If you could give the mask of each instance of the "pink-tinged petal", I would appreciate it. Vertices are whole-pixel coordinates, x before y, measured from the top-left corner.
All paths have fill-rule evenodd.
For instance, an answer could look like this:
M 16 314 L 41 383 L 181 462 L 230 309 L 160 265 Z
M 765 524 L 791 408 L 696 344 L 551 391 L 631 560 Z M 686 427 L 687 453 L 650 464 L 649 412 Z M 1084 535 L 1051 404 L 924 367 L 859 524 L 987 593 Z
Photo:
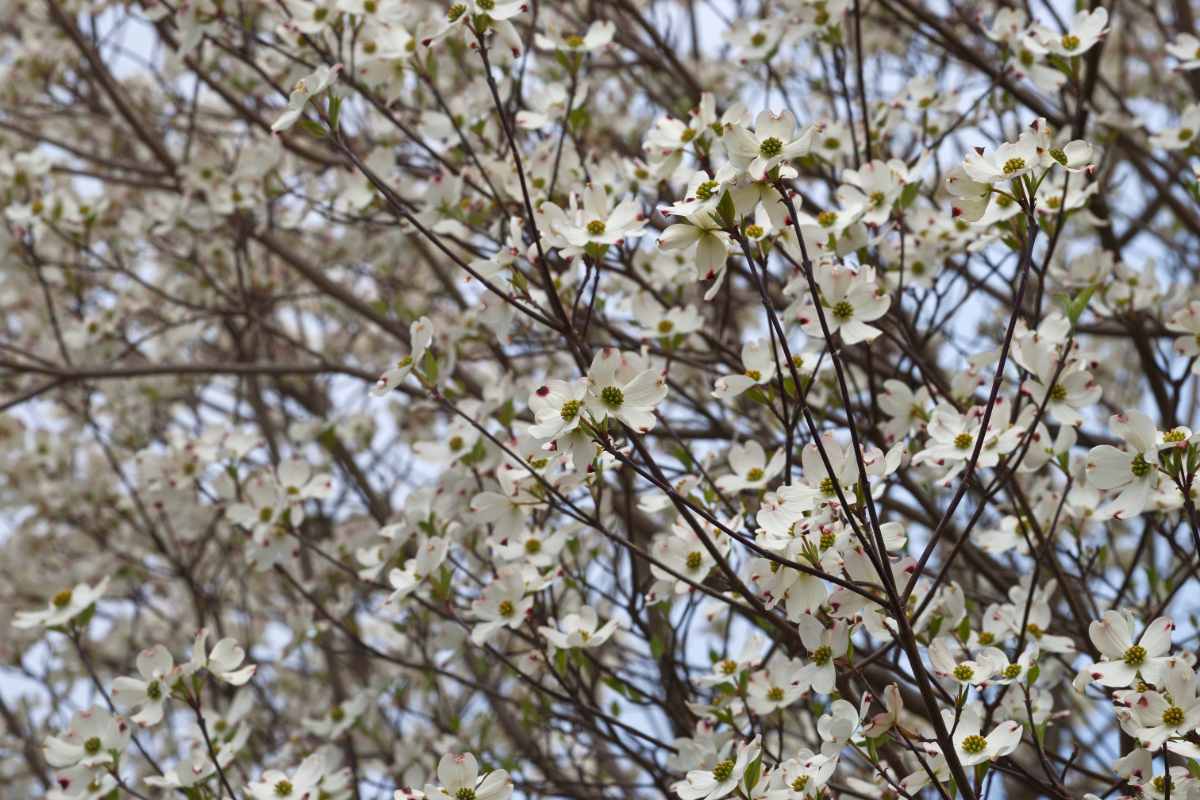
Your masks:
M 1123 661 L 1098 662 L 1085 670 L 1093 681 L 1103 686 L 1120 688 L 1129 686 L 1136 677 L 1136 668 L 1127 664 Z
M 1132 631 L 1128 622 L 1124 615 L 1114 611 L 1104 612 L 1102 619 L 1093 621 L 1089 627 L 1089 634 L 1092 641 L 1103 655 L 1111 659 L 1118 659 L 1122 657 L 1127 649 L 1133 644 Z
M 1128 483 L 1134 478 L 1131 468 L 1133 454 L 1108 445 L 1102 445 L 1091 450 L 1086 461 L 1086 467 L 1089 484 L 1101 490 L 1112 490 Z
M 461 788 L 467 788 L 475 790 L 478 773 L 478 765 L 474 756 L 469 753 L 458 754 L 448 753 L 440 760 L 437 771 L 438 778 L 442 785 L 453 795 Z
M 163 645 L 159 644 L 152 648 L 142 651 L 137 658 L 137 666 L 142 676 L 148 680 L 166 675 L 173 667 L 173 659 L 168 650 Z
M 1173 621 L 1166 617 L 1159 617 L 1149 625 L 1138 643 L 1146 650 L 1148 658 L 1155 658 L 1167 654 L 1171 647 L 1171 635 L 1175 627 Z

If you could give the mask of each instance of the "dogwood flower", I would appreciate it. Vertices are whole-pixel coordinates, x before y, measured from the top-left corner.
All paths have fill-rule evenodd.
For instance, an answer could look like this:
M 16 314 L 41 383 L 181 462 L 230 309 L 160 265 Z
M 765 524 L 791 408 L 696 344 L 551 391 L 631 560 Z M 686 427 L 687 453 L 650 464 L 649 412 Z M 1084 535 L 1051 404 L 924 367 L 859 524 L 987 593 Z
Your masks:
M 849 647 L 849 631 L 844 623 L 836 622 L 827 627 L 810 614 L 804 614 L 796 620 L 798 631 L 805 648 L 809 651 L 808 670 L 807 676 L 813 691 L 823 694 L 828 694 L 834 690 L 836 683 L 836 669 L 833 660 L 844 657 Z
M 93 768 L 115 763 L 130 741 L 132 734 L 130 728 L 124 719 L 102 708 L 94 707 L 74 713 L 65 734 L 47 737 L 43 750 L 46 761 L 51 767 L 62 768 L 78 766 Z
M 988 155 L 983 148 L 976 148 L 968 152 L 961 167 L 970 179 L 980 184 L 994 184 L 1014 180 L 1041 168 L 1042 154 L 1038 149 L 1037 138 L 1030 132 L 1026 131 L 1020 135 L 1017 142 L 1004 142 Z M 962 191 L 976 192 L 973 187 L 966 188 Z
M 580 378 L 570 382 L 553 379 L 547 381 L 530 395 L 529 406 L 535 417 L 535 424 L 528 429 L 529 434 L 539 439 L 553 441 L 577 428 L 584 412 L 588 384 L 586 379 Z
M 1132 618 L 1117 611 L 1106 611 L 1100 620 L 1093 621 L 1089 627 L 1090 638 L 1104 659 L 1085 668 L 1079 675 L 1103 686 L 1118 688 L 1130 686 L 1140 673 L 1151 684 L 1158 684 L 1163 670 L 1170 664 L 1171 634 L 1175 626 L 1169 617 L 1155 618 L 1136 641 L 1133 636 Z
M 65 589 L 52 597 L 46 609 L 34 612 L 26 611 L 17 613 L 12 622 L 14 628 L 25 629 L 36 627 L 44 627 L 48 628 L 63 625 L 88 610 L 106 591 L 110 579 L 106 576 L 94 586 L 84 583 L 77 584 L 73 589 Z
M 764 180 L 765 176 L 780 163 L 801 157 L 809 153 L 817 128 L 810 126 L 801 131 L 797 131 L 797 122 L 789 110 L 777 114 L 765 110 L 756 117 L 753 132 L 741 124 L 735 124 L 726 130 L 723 140 L 731 162 L 740 170 L 746 171 L 756 181 Z
M 557 621 L 555 626 L 540 626 L 538 630 L 552 646 L 561 650 L 596 647 L 606 642 L 618 626 L 618 620 L 612 619 L 600 627 L 595 609 L 589 606 L 584 606 L 578 612 L 569 614 Z
M 372 396 L 381 396 L 385 395 L 405 380 L 414 368 L 423 358 L 433 338 L 434 332 L 434 326 L 428 317 L 422 317 L 410 324 L 410 335 L 411 351 L 409 355 L 400 359 L 395 366 L 384 373 L 379 379 L 371 391 Z
M 302 115 L 305 107 L 310 99 L 318 95 L 335 82 L 342 68 L 341 63 L 331 66 L 323 65 L 319 67 L 309 76 L 297 82 L 290 95 L 287 109 L 271 126 L 271 132 L 277 133 L 290 128 Z
M 483 591 L 473 606 L 474 614 L 481 619 L 472 629 L 471 640 L 477 645 L 482 645 L 493 635 L 503 627 L 515 628 L 522 624 L 532 609 L 534 599 L 532 595 L 527 596 L 525 582 L 520 569 L 506 569 L 499 574 Z
M 980 221 L 987 209 L 992 195 L 991 181 L 976 180 L 961 166 L 956 166 L 949 171 L 942 182 L 947 195 L 951 197 L 951 209 L 953 216 L 969 223 Z
M 548 28 L 545 33 L 539 32 L 535 34 L 535 44 L 539 49 L 581 53 L 594 51 L 604 47 L 612 42 L 616 29 L 615 23 L 607 20 L 596 20 L 591 23 L 584 34 L 568 33 L 557 28 Z
M 1123 414 L 1112 415 L 1109 427 L 1126 441 L 1127 449 L 1119 449 L 1110 445 L 1101 445 L 1090 450 L 1087 457 L 1086 466 L 1089 483 L 1097 489 L 1118 492 L 1116 498 L 1096 512 L 1099 518 L 1127 518 L 1142 513 L 1148 505 L 1152 492 L 1158 485 L 1160 478 L 1158 467 L 1158 433 L 1152 420 L 1140 411 L 1131 410 Z
M 753 672 L 750 676 L 746 688 L 748 705 L 755 714 L 764 715 L 786 708 L 798 700 L 809 688 L 809 669 L 802 660 L 776 656 L 769 660 L 763 669 Z
M 891 297 L 877 282 L 874 268 L 867 266 L 856 269 L 844 265 L 837 264 L 823 267 L 814 265 L 814 277 L 820 291 L 819 301 L 824 309 L 825 322 L 830 334 L 838 333 L 846 346 L 872 341 L 882 333 L 879 329 L 866 323 L 882 318 L 890 306 Z M 796 313 L 803 330 L 808 336 L 821 337 L 825 334 L 819 318 L 811 306 L 813 299 L 809 296 L 806 305 L 801 305 Z
M 889 442 L 905 437 L 916 427 L 922 427 L 929 416 L 931 397 L 927 387 L 921 386 L 915 392 L 906 384 L 893 378 L 884 382 L 878 401 L 880 408 L 888 418 L 881 428 Z
M 1094 46 L 1107 32 L 1108 13 L 1103 7 L 1088 11 L 1084 10 L 1076 13 L 1064 33 L 1060 35 L 1046 28 L 1037 28 L 1037 36 L 1042 45 L 1051 52 L 1063 57 L 1070 57 L 1082 55 Z
M 1185 307 L 1174 313 L 1166 322 L 1167 329 L 1182 335 L 1175 339 L 1174 348 L 1176 352 L 1185 357 L 1191 359 L 1191 370 L 1193 374 L 1200 374 L 1200 341 L 1200 301 L 1192 301 Z
M 474 800 L 509 800 L 513 791 L 513 785 L 507 771 L 502 769 L 493 770 L 480 777 L 478 762 L 471 753 L 445 753 L 438 763 L 437 774 L 440 786 L 425 784 L 424 797 L 428 800 L 463 800 L 468 797 Z
M 1168 52 L 1180 61 L 1176 69 L 1187 71 L 1200 68 L 1200 39 L 1189 33 L 1181 33 L 1175 41 L 1166 44 L 1165 47 Z
M 776 451 L 768 461 L 761 445 L 757 441 L 751 440 L 744 443 L 736 443 L 731 446 L 728 458 L 734 474 L 721 476 L 716 479 L 716 485 L 724 491 L 733 493 L 763 488 L 772 479 L 781 472 L 785 464 L 785 454 L 781 451 Z
M 159 644 L 140 653 L 137 658 L 137 666 L 142 679 L 119 677 L 113 681 L 112 694 L 113 698 L 131 707 L 141 707 L 140 711 L 132 717 L 132 721 L 143 726 L 155 725 L 162 719 L 164 706 L 169 696 L 174 670 L 174 661 L 169 651 L 163 645 Z
M 985 737 L 981 736 L 983 720 L 982 709 L 976 703 L 965 706 L 955 726 L 954 711 L 943 710 L 942 715 L 947 728 L 953 731 L 952 737 L 960 762 L 965 767 L 994 760 L 1009 754 L 1015 750 L 1020 743 L 1022 727 L 1020 723 L 1012 720 L 1000 723 Z
M 745 371 L 740 374 L 727 375 L 717 379 L 714 384 L 713 396 L 719 399 L 731 399 L 740 395 L 755 385 L 766 385 L 774 378 L 776 367 L 775 355 L 773 354 L 770 341 L 765 339 L 756 339 L 744 344 L 741 350 L 741 359 Z
M 240 666 L 245 658 L 245 652 L 232 637 L 222 638 L 206 655 L 206 644 L 209 633 L 208 629 L 201 629 L 195 637 L 191 659 L 179 668 L 182 675 L 187 676 L 194 674 L 201 669 L 205 669 L 216 678 L 233 686 L 240 686 L 248 682 L 258 669 L 256 665 Z
M 291 775 L 276 769 L 265 771 L 260 778 L 246 786 L 250 794 L 255 800 L 279 800 L 279 798 L 295 798 L 299 800 L 316 800 L 318 787 L 325 773 L 323 760 L 320 754 L 315 753 L 305 758 Z
M 722 229 L 723 225 L 712 212 L 700 211 L 688 217 L 687 223 L 677 223 L 668 227 L 658 239 L 658 247 L 668 251 L 695 248 L 694 257 L 697 270 L 704 280 L 712 280 L 714 284 L 705 292 L 704 299 L 709 300 L 716 294 L 724 280 L 728 255 L 731 244 L 730 236 Z
M 612 416 L 639 433 L 646 433 L 655 426 L 654 408 L 666 398 L 668 391 L 663 373 L 655 368 L 640 369 L 637 360 L 612 348 L 604 348 L 596 354 L 588 371 L 586 405 L 593 418 L 599 422 Z
M 1166 661 L 1159 678 L 1161 691 L 1140 692 L 1130 706 L 1135 735 L 1144 749 L 1158 751 L 1169 738 L 1183 737 L 1200 727 L 1200 697 L 1197 693 L 1196 675 L 1192 667 L 1182 659 L 1173 658 Z
M 682 800 L 718 800 L 731 794 L 738 788 L 750 765 L 759 755 L 761 747 L 756 737 L 753 741 L 738 744 L 735 758 L 729 757 L 733 742 L 726 743 L 717 753 L 715 762 L 710 769 L 697 769 L 687 772 L 684 780 L 675 784 L 671 787 Z
M 565 258 L 585 253 L 597 254 L 607 247 L 641 235 L 644 223 L 638 199 L 631 197 L 612 207 L 610 196 L 600 185 L 589 185 L 581 195 L 571 194 L 569 207 L 565 210 L 551 202 L 544 203 L 537 212 L 543 216 L 550 244 L 560 249 Z
M 424 581 L 434 574 L 444 561 L 448 552 L 449 542 L 446 537 L 429 537 L 422 535 L 418 543 L 415 556 L 407 560 L 402 568 L 393 568 L 388 574 L 388 581 L 394 590 L 385 601 L 385 606 L 395 606 L 408 596 Z

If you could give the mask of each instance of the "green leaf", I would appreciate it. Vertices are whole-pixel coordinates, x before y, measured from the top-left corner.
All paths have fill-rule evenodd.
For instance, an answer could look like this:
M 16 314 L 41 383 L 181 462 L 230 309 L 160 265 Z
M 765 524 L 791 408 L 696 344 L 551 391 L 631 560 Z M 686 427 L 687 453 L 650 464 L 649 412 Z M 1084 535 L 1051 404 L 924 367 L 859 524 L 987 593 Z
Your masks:
M 757 784 L 761 776 L 762 770 L 762 753 L 760 749 L 759 754 L 748 766 L 744 775 L 744 785 L 749 790 L 753 790 Z
M 736 225 L 737 219 L 736 208 L 731 194 L 727 189 L 723 194 L 721 199 L 717 207 L 717 212 L 721 221 L 727 226 L 731 227 Z
M 331 95 L 329 106 L 330 129 L 334 132 L 339 131 L 339 124 L 340 112 L 342 105 L 342 98 L 339 96 Z
M 322 125 L 315 121 L 305 118 L 301 118 L 297 124 L 304 131 L 315 138 L 320 139 L 327 139 L 328 133 Z
M 1077 293 L 1075 297 L 1070 301 L 1066 308 L 1066 315 L 1073 328 L 1077 324 L 1080 317 L 1087 307 L 1098 286 L 1093 284 Z
M 426 379 L 429 383 L 436 384 L 438 377 L 438 364 L 436 356 L 431 351 L 427 350 L 424 357 L 423 361 Z
M 965 616 L 964 617 L 957 627 L 956 633 L 960 641 L 964 642 L 968 641 L 970 633 L 970 621 L 969 617 Z

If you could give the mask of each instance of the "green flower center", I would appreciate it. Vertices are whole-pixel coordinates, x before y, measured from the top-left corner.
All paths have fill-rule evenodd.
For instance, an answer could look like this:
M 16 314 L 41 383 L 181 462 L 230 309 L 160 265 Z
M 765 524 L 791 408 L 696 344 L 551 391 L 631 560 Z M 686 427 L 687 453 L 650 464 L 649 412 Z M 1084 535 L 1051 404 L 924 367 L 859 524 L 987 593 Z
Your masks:
M 1019 157 L 1015 157 L 1007 160 L 1003 165 L 1002 170 L 1005 175 L 1010 175 L 1019 171 L 1025 168 L 1026 163 L 1024 159 Z
M 751 370 L 746 370 L 744 374 L 748 377 L 757 382 L 757 381 L 761 380 L 761 372 L 757 370 L 749 369 Z
M 1049 393 L 1051 400 L 1058 402 L 1062 402 L 1066 400 L 1067 395 L 1067 391 L 1063 385 L 1059 384 L 1055 384 L 1051 389 Z
M 1182 141 L 1186 141 L 1194 137 L 1195 133 L 1192 129 L 1188 128 L 1181 128 L 1178 134 L 1178 138 Z
M 657 328 L 658 332 L 662 334 L 670 334 L 674 328 L 674 323 L 670 320 L 664 319 L 658 323 Z
M 511 617 L 515 611 L 514 605 L 511 601 L 505 600 L 498 605 L 498 614 L 503 617 Z
M 886 199 L 886 195 L 882 192 L 877 191 L 871 194 L 869 198 L 871 206 L 877 208 L 883 205 Z
M 336 723 L 343 721 L 346 716 L 344 709 L 339 705 L 332 708 L 330 712 L 330 719 Z
M 754 239 L 761 238 L 765 232 L 761 225 L 752 224 L 747 226 L 745 231 L 747 236 Z
M 584 38 L 576 34 L 565 37 L 564 42 L 568 47 L 577 48 L 584 46 Z
M 966 450 L 970 448 L 974 442 L 974 438 L 971 434 L 963 432 L 957 435 L 954 440 L 953 443 L 956 448 L 960 450 Z
M 1187 439 L 1187 432 L 1181 428 L 1177 428 L 1164 434 L 1164 441 L 1167 442 L 1176 443 L 1181 442 Z
M 834 533 L 830 531 L 826 531 L 821 534 L 819 541 L 819 546 L 821 550 L 825 550 L 833 546 L 836 540 L 836 537 Z
M 834 137 L 828 137 L 822 143 L 824 148 L 830 150 L 835 150 L 840 147 L 841 143 L 839 139 Z
M 766 35 L 761 32 L 753 34 L 750 41 L 753 47 L 761 47 L 766 43 L 767 39 Z
M 1150 474 L 1153 468 L 1144 458 L 1141 454 L 1137 454 L 1133 459 L 1130 465 L 1130 469 L 1133 475 L 1138 478 L 1143 478 Z
M 1021 673 L 1021 667 L 1017 664 L 1009 664 L 1003 672 L 1003 676 L 1007 679 L 1011 680 L 1017 678 Z
M 829 663 L 832 656 L 832 649 L 827 645 L 821 645 L 812 652 L 811 657 L 811 661 L 818 666 L 823 666 Z
M 731 659 L 722 660 L 720 667 L 721 672 L 726 675 L 733 675 L 737 670 L 737 662 Z
M 476 793 L 474 789 L 467 787 L 461 787 L 455 794 L 456 800 L 475 800 L 476 796 Z
M 606 230 L 606 225 L 604 221 L 598 220 L 593 220 L 587 224 L 586 229 L 590 236 L 599 236 L 604 234 Z
M 64 608 L 70 604 L 73 595 L 72 590 L 66 589 L 56 594 L 52 599 L 52 605 L 57 608 Z
M 561 406 L 560 415 L 563 421 L 570 422 L 576 418 L 582 406 L 581 400 L 568 400 Z
M 719 782 L 723 782 L 727 780 L 732 776 L 735 764 L 734 760 L 730 759 L 726 759 L 718 763 L 713 769 L 713 776 Z
M 760 142 L 760 154 L 763 158 L 770 159 L 779 156 L 782 152 L 783 148 L 783 144 L 777 137 L 770 137 Z
M 987 746 L 987 742 L 985 738 L 977 734 L 966 737 L 963 741 L 962 746 L 963 751 L 971 755 L 976 755 L 983 752 Z
M 617 409 L 623 405 L 624 401 L 623 391 L 619 387 L 613 386 L 608 386 L 603 389 L 601 393 L 601 399 L 604 404 L 610 408 Z
M 160 682 L 156 680 L 153 680 L 147 685 L 146 694 L 151 700 L 157 701 L 161 699 L 163 695 L 162 688 Z
M 803 791 L 806 787 L 809 781 L 809 775 L 801 775 L 792 781 L 790 785 L 792 790 L 798 793 Z
M 1172 705 L 1163 712 L 1162 717 L 1163 724 L 1174 727 L 1180 725 L 1184 722 L 1185 714 L 1181 708 Z
M 749 470 L 746 476 L 747 480 L 754 482 L 761 480 L 764 476 L 764 470 L 756 467 Z
M 711 198 L 720 184 L 714 180 L 709 180 L 700 184 L 696 190 L 696 196 L 701 200 L 707 200 Z
M 291 782 L 285 779 L 276 783 L 274 790 L 275 795 L 279 797 L 286 797 L 292 795 L 293 791 L 293 786 Z
M 831 211 L 824 211 L 817 215 L 817 221 L 820 226 L 828 228 L 835 224 L 838 217 L 837 212 Z
M 1124 663 L 1130 666 L 1137 667 L 1142 665 L 1145 661 L 1147 654 L 1145 648 L 1139 645 L 1133 645 L 1126 650 L 1123 657 Z
M 85 752 L 90 755 L 96 755 L 102 750 L 102 742 L 100 738 L 96 737 L 90 737 L 83 745 Z
M 526 553 L 532 555 L 541 552 L 542 548 L 542 544 L 538 538 L 530 538 L 525 542 L 524 549 Z
M 854 312 L 853 306 L 847 301 L 843 300 L 834 305 L 832 311 L 835 318 L 840 321 L 844 322 L 852 317 Z
M 974 669 L 965 663 L 961 663 L 954 668 L 953 673 L 956 680 L 963 681 L 969 681 L 974 675 Z
M 692 129 L 688 128 L 681 134 L 680 138 L 683 143 L 688 143 L 694 139 L 698 135 L 696 131 Z
M 686 558 L 686 565 L 689 571 L 694 571 L 700 568 L 703 561 L 703 554 L 698 551 L 691 551 Z
M 824 496 L 834 496 L 836 493 L 835 485 L 831 477 L 827 476 L 820 481 L 819 489 Z
M 462 437 L 456 435 L 451 438 L 448 443 L 450 450 L 457 452 L 465 446 L 465 443 Z
M 455 22 L 459 19 L 466 13 L 467 9 L 465 4 L 458 3 L 451 6 L 447 13 L 447 17 L 450 22 Z
M 766 694 L 767 699 L 772 702 L 781 702 L 784 698 L 785 694 L 783 689 L 779 687 L 772 687 Z
M 1062 45 L 1065 50 L 1072 51 L 1078 48 L 1081 43 L 1078 36 L 1071 34 L 1067 34 L 1062 37 L 1061 42 Z

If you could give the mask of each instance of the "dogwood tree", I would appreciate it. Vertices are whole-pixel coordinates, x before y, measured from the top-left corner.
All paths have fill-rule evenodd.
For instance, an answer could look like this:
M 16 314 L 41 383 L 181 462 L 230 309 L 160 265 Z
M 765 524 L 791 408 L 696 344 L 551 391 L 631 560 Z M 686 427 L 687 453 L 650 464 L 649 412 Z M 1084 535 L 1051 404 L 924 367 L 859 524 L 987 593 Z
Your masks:
M 0 783 L 9 797 L 507 800 L 516 797 L 737 799 L 1200 797 L 1200 694 L 1196 685 L 1200 544 L 1197 502 L 1200 323 L 1200 44 L 1190 3 L 924 3 L 919 0 L 150 0 L 5 3 L 0 93 Z

